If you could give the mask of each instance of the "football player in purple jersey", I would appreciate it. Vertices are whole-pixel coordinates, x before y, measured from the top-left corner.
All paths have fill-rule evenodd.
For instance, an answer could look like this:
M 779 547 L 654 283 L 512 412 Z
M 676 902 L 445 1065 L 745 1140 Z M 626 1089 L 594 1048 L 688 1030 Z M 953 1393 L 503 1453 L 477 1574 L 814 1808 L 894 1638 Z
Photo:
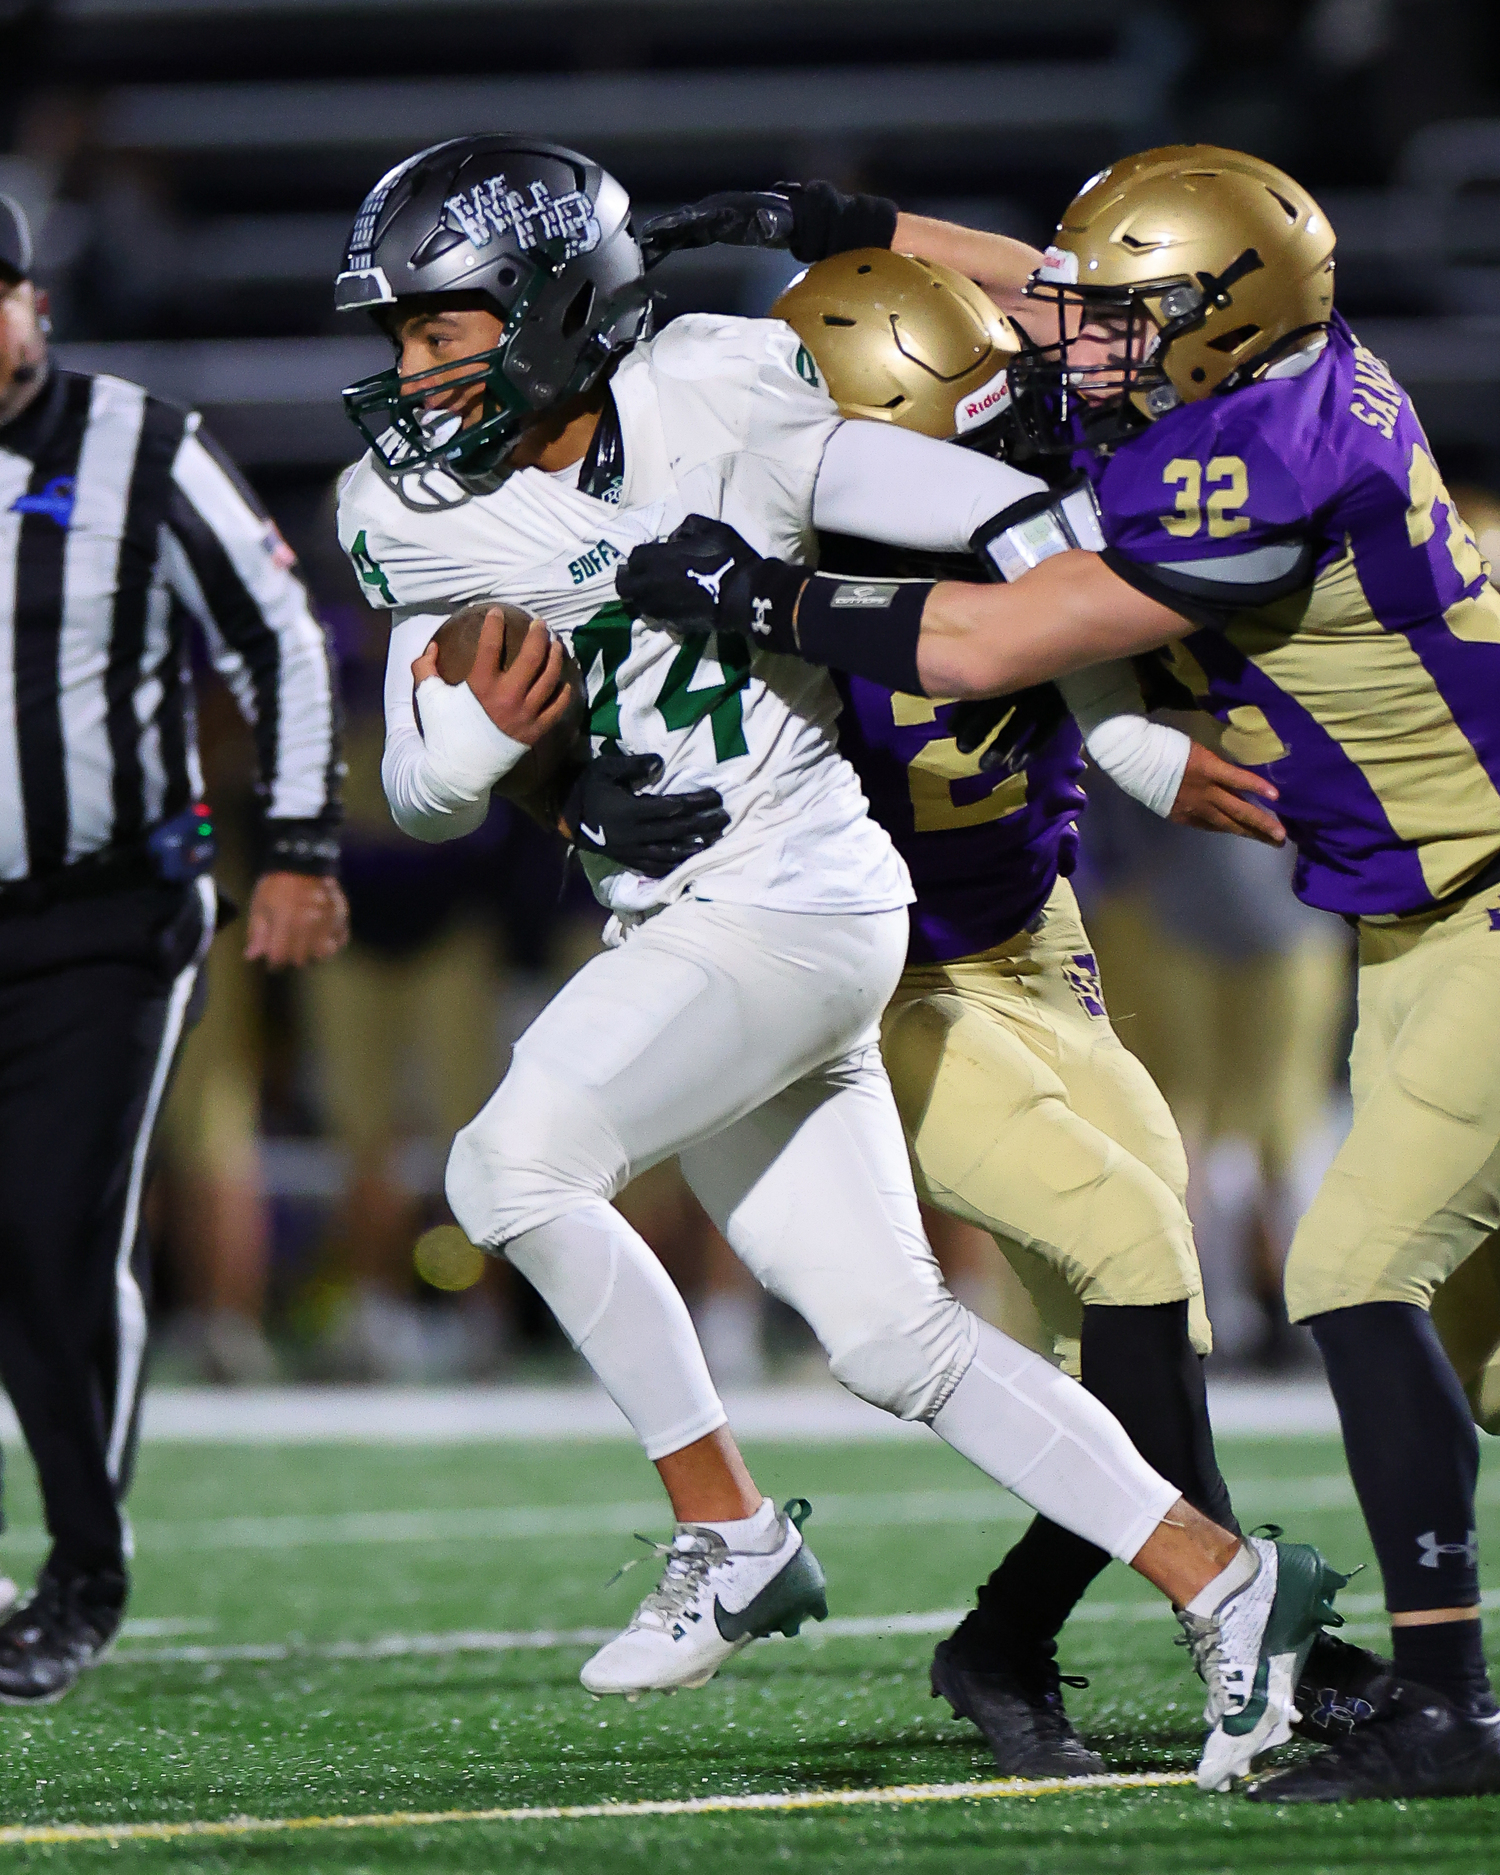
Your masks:
M 1086 726 L 1102 715 L 1096 699 L 1119 689 L 1114 681 L 1041 686 L 1010 706 L 981 746 L 961 754 L 953 737 L 957 704 L 899 692 L 864 676 L 841 676 L 840 752 L 854 765 L 874 812 L 905 858 L 916 889 L 907 966 L 882 1026 L 882 1046 L 924 1200 L 991 1233 L 1027 1290 L 1036 1318 L 1000 1322 L 1011 1334 L 1042 1333 L 1037 1345 L 1112 1407 L 1139 1450 L 1207 1514 L 1229 1527 L 1234 1518 L 1214 1454 L 1201 1365 L 1212 1343 L 1185 1196 L 1187 1164 L 1175 1122 L 1149 1074 L 1116 1038 L 1069 879 L 1075 864 Z M 992 450 L 1007 442 L 1008 372 L 1021 340 L 980 290 L 950 268 L 864 248 L 815 264 L 771 309 L 797 330 L 841 412 Z M 978 1606 L 934 1654 L 932 1690 L 983 1731 L 1005 1775 L 1084 1776 L 1105 1768 L 1074 1732 L 1064 1708 L 1056 1635 L 1108 1556 L 1039 1517 L 980 1592 Z M 1158 812 L 1201 825 L 1212 794 L 1249 779 L 1181 740 Z M 821 534 L 820 566 L 865 578 L 946 569 L 883 546 Z M 1320 1634 L 1306 1665 L 1301 1705 L 1313 1708 L 1312 1689 L 1369 1677 L 1368 1657 Z M 945 570 L 970 578 L 977 565 L 957 561 Z
M 1021 503 L 974 541 L 1007 584 L 914 581 L 849 597 L 848 582 L 780 565 L 714 543 L 721 598 L 713 623 L 834 666 L 884 676 L 929 697 L 1000 697 L 1097 662 L 1170 647 L 1174 675 L 1208 714 L 1217 746 L 1256 774 L 1298 850 L 1297 893 L 1359 929 L 1359 1023 L 1351 1059 L 1354 1124 L 1294 1241 L 1286 1273 L 1288 1313 L 1313 1331 L 1338 1405 L 1352 1477 L 1380 1564 L 1392 1623 L 1394 1671 L 1366 1688 L 1371 1717 L 1323 1753 L 1251 1787 L 1264 1802 L 1500 1792 L 1500 1724 L 1481 1649 L 1475 1498 L 1478 1452 L 1471 1410 L 1428 1312 L 1435 1293 L 1500 1231 L 1500 596 L 1444 485 L 1408 397 L 1333 309 L 1333 231 L 1307 191 L 1272 166 L 1234 152 L 1188 145 L 1129 157 L 1092 179 L 1070 206 L 1045 257 L 968 230 L 902 217 L 894 244 L 957 267 L 1025 318 L 1035 346 L 1011 380 L 1034 447 L 1059 451 L 1092 492 L 1105 547 L 1090 552 L 1086 492 Z M 637 549 L 657 615 L 701 616 L 682 584 L 689 542 Z M 994 726 L 991 708 L 956 728 L 960 750 Z

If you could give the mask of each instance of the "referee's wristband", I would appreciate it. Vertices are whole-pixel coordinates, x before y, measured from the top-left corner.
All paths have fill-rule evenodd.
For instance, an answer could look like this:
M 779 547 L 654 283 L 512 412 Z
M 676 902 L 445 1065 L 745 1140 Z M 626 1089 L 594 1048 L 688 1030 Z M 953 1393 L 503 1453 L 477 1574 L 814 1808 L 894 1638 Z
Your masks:
M 934 582 L 917 580 L 855 580 L 817 573 L 802 585 L 792 621 L 798 652 L 805 660 L 869 678 L 896 692 L 923 695 L 917 660 L 922 614 Z
M 325 823 L 314 820 L 269 820 L 264 824 L 258 873 L 291 872 L 320 877 L 336 877 L 339 871 L 340 847 L 336 831 Z

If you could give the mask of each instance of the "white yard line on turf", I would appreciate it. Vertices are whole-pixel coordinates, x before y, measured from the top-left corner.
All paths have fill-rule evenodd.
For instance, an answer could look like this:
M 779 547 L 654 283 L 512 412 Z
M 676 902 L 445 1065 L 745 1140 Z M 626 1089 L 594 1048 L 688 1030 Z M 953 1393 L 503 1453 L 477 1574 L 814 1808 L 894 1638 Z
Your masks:
M 106 1658 L 106 1665 L 270 1663 L 291 1660 L 375 1661 L 405 1657 L 500 1653 L 599 1646 L 618 1632 L 617 1628 L 593 1627 L 568 1630 L 468 1630 L 383 1636 L 367 1640 L 186 1645 L 144 1648 L 123 1645 Z M 799 1638 L 807 1640 L 917 1636 L 946 1633 L 958 1624 L 967 1610 L 949 1609 L 865 1617 L 833 1617 L 819 1624 L 808 1623 Z M 1166 1620 L 1172 1611 L 1164 1600 L 1144 1600 L 1123 1602 L 1084 1602 L 1069 1619 L 1072 1624 L 1117 1625 Z M 1373 1595 L 1344 1596 L 1337 1606 L 1350 1615 L 1376 1614 L 1382 1606 L 1382 1597 Z M 1345 1633 L 1373 1634 L 1385 1631 L 1380 1621 L 1346 1627 Z M 1500 1608 L 1500 1591 L 1486 1591 L 1480 1599 L 1485 1610 Z
M 1011 1779 L 966 1783 L 719 1796 L 583 1805 L 317 1816 L 263 1819 L 238 1817 L 217 1821 L 197 1820 L 103 1824 L 16 1825 L 0 1828 L 0 1846 L 237 1837 L 261 1833 L 410 1829 L 446 1824 L 487 1824 L 701 1815 L 730 1812 L 772 1812 L 1022 1798 L 1106 1790 L 1152 1789 L 1193 1785 L 1193 1773 L 1098 1774 L 1070 1779 L 1025 1780 Z
M 134 1532 L 138 1554 L 223 1550 L 285 1550 L 315 1546 L 532 1540 L 625 1535 L 662 1528 L 668 1514 L 660 1499 L 561 1506 L 503 1506 L 445 1510 L 345 1512 L 321 1516 L 253 1516 L 168 1523 L 137 1523 Z M 1018 1499 L 983 1486 L 969 1489 L 821 1494 L 814 1499 L 814 1530 L 900 1526 L 1021 1523 L 1034 1514 Z M 1251 1477 L 1233 1482 L 1234 1499 L 1241 1508 L 1287 1515 L 1303 1511 L 1355 1508 L 1354 1492 L 1345 1472 L 1290 1479 Z M 0 1555 L 37 1553 L 48 1547 L 48 1535 L 39 1525 L 12 1525 L 0 1541 Z M 1484 1508 L 1500 1508 L 1500 1472 L 1492 1471 L 1480 1480 L 1476 1501 Z
M 550 1387 L 507 1385 L 456 1388 L 292 1387 L 267 1389 L 153 1388 L 144 1399 L 143 1439 L 257 1445 L 340 1441 L 367 1444 L 438 1444 L 501 1440 L 630 1439 L 630 1427 L 602 1389 L 590 1383 Z M 897 1420 L 827 1381 L 731 1390 L 724 1395 L 730 1421 L 741 1438 L 804 1442 L 932 1439 L 926 1427 Z M 1337 1412 L 1321 1378 L 1269 1381 L 1233 1379 L 1210 1381 L 1211 1412 L 1219 1437 L 1338 1435 Z M 9 1402 L 0 1398 L 0 1438 L 14 1442 L 20 1435 Z

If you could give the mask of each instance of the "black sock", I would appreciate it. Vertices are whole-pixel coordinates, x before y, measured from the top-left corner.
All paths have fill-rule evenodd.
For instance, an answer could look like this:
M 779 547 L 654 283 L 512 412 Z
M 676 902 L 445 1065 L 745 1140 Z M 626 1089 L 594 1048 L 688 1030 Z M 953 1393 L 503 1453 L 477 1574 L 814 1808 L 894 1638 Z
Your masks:
M 1081 1373 L 1084 1386 L 1112 1410 L 1145 1460 L 1180 1489 L 1188 1502 L 1225 1528 L 1239 1532 L 1214 1452 L 1201 1359 L 1190 1342 L 1185 1301 L 1146 1306 L 1086 1306 L 1082 1316 Z M 978 1604 L 954 1637 L 962 1661 L 977 1671 L 998 1653 L 1054 1652 L 1054 1638 L 1086 1589 L 1111 1560 L 1107 1552 L 1039 1516 L 978 1592 Z
M 1081 1366 L 1083 1385 L 1113 1412 L 1144 1459 L 1179 1490 L 1194 1508 L 1230 1532 L 1239 1533 L 1226 1484 L 1218 1467 L 1209 1418 L 1203 1364 L 1189 1337 L 1187 1300 L 1150 1306 L 1088 1306 L 1083 1310 Z
M 1409 1303 L 1372 1302 L 1315 1316 L 1307 1322 L 1321 1351 L 1338 1408 L 1350 1472 L 1382 1572 L 1388 1608 L 1393 1612 L 1476 1606 L 1480 1600 L 1474 1502 L 1479 1457 L 1477 1435 L 1468 1403 L 1425 1310 Z M 1492 1709 L 1479 1621 L 1458 1621 L 1392 1631 L 1398 1669 L 1467 1709 Z
M 1487 1714 L 1496 1711 L 1496 1703 L 1491 1692 L 1483 1649 L 1482 1624 L 1477 1620 L 1462 1620 L 1431 1625 L 1397 1626 L 1392 1628 L 1393 1662 L 1397 1675 L 1444 1694 L 1456 1705 L 1470 1711 Z

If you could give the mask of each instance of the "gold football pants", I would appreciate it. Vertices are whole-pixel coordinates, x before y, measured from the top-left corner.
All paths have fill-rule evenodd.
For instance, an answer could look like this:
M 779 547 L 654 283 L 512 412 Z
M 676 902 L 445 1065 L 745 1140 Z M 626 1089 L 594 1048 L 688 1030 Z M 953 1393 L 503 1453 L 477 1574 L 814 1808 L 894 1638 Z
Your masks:
M 1187 1162 L 1170 1110 L 1145 1069 L 1121 1044 L 1108 1023 L 1091 948 L 1071 888 L 1061 880 L 1030 929 L 986 953 L 944 964 L 908 967 L 884 1017 L 881 1045 L 909 1142 L 919 1195 L 934 1207 L 990 1231 L 1032 1298 L 1056 1357 L 1076 1376 L 1083 1305 L 1151 1305 L 1189 1298 L 1193 1343 L 1205 1354 L 1212 1344 L 1186 1202 Z
M 1500 892 L 1497 887 L 1445 911 L 1360 928 L 1357 1028 L 1350 1057 L 1353 1124 L 1294 1240 L 1286 1270 L 1287 1305 L 1293 1320 L 1371 1301 L 1392 1300 L 1433 1307 L 1435 1321 L 1475 1401 L 1500 1340 L 1500 1268 L 1494 1236 L 1500 1228 Z

